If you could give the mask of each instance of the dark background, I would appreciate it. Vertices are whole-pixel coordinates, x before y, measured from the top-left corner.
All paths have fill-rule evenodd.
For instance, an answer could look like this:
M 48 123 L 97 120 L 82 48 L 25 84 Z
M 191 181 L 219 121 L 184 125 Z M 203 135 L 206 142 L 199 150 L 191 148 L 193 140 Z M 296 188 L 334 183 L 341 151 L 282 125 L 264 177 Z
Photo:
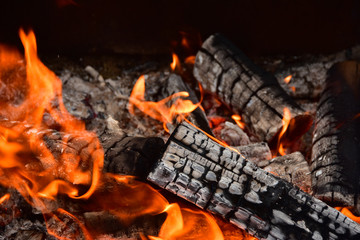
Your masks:
M 73 0 L 75 4 L 70 0 L 14 0 L 0 2 L 0 42 L 21 46 L 18 37 L 18 30 L 20 26 L 33 28 L 37 37 L 40 53 L 45 54 L 61 54 L 65 55 L 89 53 L 107 53 L 105 52 L 147 54 L 168 52 L 172 41 L 179 39 L 179 31 L 185 31 L 199 33 L 203 39 L 215 32 L 221 32 L 246 52 L 251 55 L 262 56 L 280 54 L 291 55 L 309 53 L 328 53 L 350 47 L 360 42 L 360 0 L 330 0 L 326 1 L 306 0 L 254 0 L 250 1 L 222 0 L 181 0 L 131 0 L 127 1 L 117 0 Z

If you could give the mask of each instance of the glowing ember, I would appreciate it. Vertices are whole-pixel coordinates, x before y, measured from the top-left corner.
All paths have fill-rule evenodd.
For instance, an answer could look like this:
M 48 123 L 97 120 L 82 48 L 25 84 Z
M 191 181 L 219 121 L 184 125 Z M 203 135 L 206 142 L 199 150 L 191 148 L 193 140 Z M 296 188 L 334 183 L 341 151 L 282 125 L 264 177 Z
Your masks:
M 209 118 L 208 116 L 209 124 L 210 128 L 215 128 L 219 126 L 220 124 L 225 122 L 227 120 L 223 117 L 219 116 L 210 116 Z
M 282 156 L 286 154 L 286 150 L 284 147 L 283 137 L 288 128 L 289 124 L 290 124 L 291 116 L 289 109 L 285 108 L 284 109 L 284 113 L 282 121 L 282 128 L 279 134 L 278 139 L 277 148 L 277 152 Z
M 237 115 L 232 115 L 232 118 L 241 129 L 245 129 L 245 123 L 241 121 L 241 116 Z
M 195 110 L 200 104 L 200 102 L 195 104 L 190 100 L 182 99 L 189 96 L 189 92 L 180 92 L 173 94 L 173 95 L 163 99 L 158 102 L 146 101 L 144 96 L 145 92 L 145 77 L 142 75 L 135 84 L 132 91 L 130 96 L 128 109 L 131 114 L 134 114 L 134 106 L 149 116 L 163 123 L 164 129 L 168 131 L 166 124 L 168 123 L 172 123 L 175 119 L 179 121 L 184 120 L 188 114 Z M 169 102 L 172 102 L 172 104 L 169 108 Z
M 94 133 L 85 131 L 85 125 L 67 112 L 63 103 L 62 96 L 61 81 L 38 59 L 35 36 L 33 32 L 26 33 L 20 29 L 20 37 L 25 49 L 25 63 L 18 52 L 5 47 L 0 47 L 0 84 L 2 93 L 7 94 L 8 98 L 1 96 L 0 121 L 0 184 L 6 187 L 14 188 L 34 207 L 44 212 L 44 218 L 48 229 L 48 233 L 60 239 L 74 239 L 78 237 L 86 239 L 93 239 L 97 234 L 88 230 L 78 216 L 62 208 L 49 209 L 47 204 L 50 200 L 56 202 L 58 195 L 68 196 L 71 201 L 85 204 L 88 209 L 101 209 L 109 212 L 127 223 L 139 216 L 150 214 L 154 215 L 166 212 L 168 216 L 160 232 L 159 239 L 223 239 L 221 232 L 210 216 L 205 213 L 184 209 L 180 209 L 178 205 L 169 203 L 166 199 L 148 185 L 137 181 L 133 177 L 108 174 L 102 174 L 103 158 L 103 151 L 99 141 Z M 150 110 L 151 114 L 157 119 L 164 121 L 171 121 L 174 116 L 185 114 L 196 108 L 199 104 L 192 104 L 189 100 L 177 99 L 173 108 L 166 108 L 165 104 L 174 98 L 187 97 L 187 92 L 179 93 L 170 98 L 154 103 L 144 101 L 145 78 L 141 77 L 135 88 L 143 92 L 132 91 L 131 103 L 137 106 L 148 105 L 161 110 Z M 61 143 L 66 147 L 72 140 L 85 141 L 87 148 L 87 153 L 85 157 L 75 151 L 69 151 L 61 146 L 58 156 L 52 152 L 45 139 L 56 136 L 60 137 Z M 18 68 L 25 68 L 26 74 L 14 77 L 9 81 L 4 77 Z M 0 198 L 0 204 L 10 198 L 10 194 L 6 194 Z M 74 230 L 66 225 L 70 222 L 78 227 Z M 12 89 L 7 88 L 16 86 L 20 88 Z M 197 227 L 200 222 L 202 227 Z

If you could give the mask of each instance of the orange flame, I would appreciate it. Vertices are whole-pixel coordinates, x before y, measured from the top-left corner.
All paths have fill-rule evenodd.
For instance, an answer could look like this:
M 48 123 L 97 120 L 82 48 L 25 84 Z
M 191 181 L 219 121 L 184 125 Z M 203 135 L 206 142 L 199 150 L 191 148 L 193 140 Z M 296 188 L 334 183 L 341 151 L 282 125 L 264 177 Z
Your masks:
M 174 71 L 176 70 L 181 71 L 181 67 L 180 62 L 178 56 L 174 53 L 172 53 L 172 64 L 171 62 L 170 66 L 173 72 Z
M 291 80 L 292 79 L 292 75 L 290 75 L 284 78 L 284 82 L 288 84 Z
M 215 220 L 210 215 L 198 210 L 196 211 L 189 209 L 180 209 L 179 204 L 169 204 L 164 210 L 169 216 L 166 220 L 162 226 L 160 230 L 159 237 L 148 236 L 152 240 L 160 240 L 193 239 L 207 239 L 210 235 L 212 240 L 220 240 L 224 238 Z
M 159 101 L 160 102 L 145 101 L 145 77 L 142 75 L 137 81 L 134 86 L 130 96 L 128 108 L 130 113 L 134 115 L 134 105 L 140 110 L 151 117 L 163 123 L 164 129 L 168 131 L 166 124 L 168 123 L 172 123 L 175 118 L 179 121 L 184 120 L 186 116 L 200 106 L 200 102 L 194 104 L 191 100 L 187 100 L 181 99 L 189 96 L 189 92 L 179 92 L 174 94 Z M 169 108 L 168 105 L 169 102 L 174 102 Z
M 339 211 L 344 214 L 344 215 L 348 217 L 354 221 L 360 224 L 360 216 L 356 216 L 348 209 L 350 208 L 344 207 L 335 207 L 335 209 Z
M 85 132 L 85 125 L 73 117 L 67 112 L 61 98 L 61 82 L 55 75 L 41 63 L 37 56 L 37 50 L 35 36 L 31 30 L 27 35 L 22 29 L 19 34 L 25 49 L 26 71 L 26 79 L 22 81 L 28 86 L 23 101 L 19 104 L 8 103 L 0 108 L 0 114 L 3 119 L 11 119 L 12 123 L 10 127 L 0 126 L 0 155 L 1 159 L 0 164 L 2 175 L 1 184 L 10 187 L 15 187 L 28 201 L 42 205 L 42 198 L 48 198 L 53 199 L 59 192 L 74 198 L 88 198 L 96 188 L 103 160 L 103 153 L 100 145 L 94 133 Z M 49 132 L 44 121 L 44 115 L 48 115 L 57 126 L 60 131 L 84 138 L 93 143 L 94 150 L 89 169 L 82 169 L 79 165 L 80 158 L 69 153 L 63 153 L 60 159 L 55 159 L 42 138 Z M 35 162 L 35 158 L 24 160 L 19 158 L 19 152 L 28 152 L 39 153 Z M 79 196 L 76 184 L 91 184 L 87 192 Z M 13 54 L 7 50 L 1 49 L 1 62 L 7 61 L 5 57 Z M 26 139 L 28 146 L 14 141 L 17 139 Z M 29 171 L 28 166 L 37 166 L 37 168 Z M 65 138 L 61 140 L 65 143 L 69 140 Z M 6 72 L 7 67 L 0 70 Z M 11 56 L 9 61 L 14 62 Z M 17 56 L 16 52 L 13 56 Z
M 280 155 L 283 156 L 286 154 L 286 149 L 284 148 L 284 144 L 282 141 L 282 139 L 285 133 L 288 128 L 289 124 L 290 124 L 291 116 L 290 112 L 288 108 L 284 108 L 284 113 L 282 121 L 282 128 L 280 132 L 278 137 L 277 150 Z
M 181 210 L 177 205 L 170 205 L 166 199 L 148 185 L 137 181 L 132 177 L 107 174 L 101 174 L 103 163 L 103 151 L 95 133 L 87 132 L 83 123 L 76 119 L 67 112 L 62 99 L 61 81 L 38 59 L 35 36 L 33 32 L 26 33 L 20 29 L 20 37 L 25 49 L 25 63 L 17 52 L 5 47 L 0 47 L 0 85 L 5 87 L 14 86 L 26 86 L 25 88 L 11 89 L 4 93 L 12 95 L 0 102 L 0 184 L 7 187 L 16 188 L 30 204 L 39 209 L 44 211 L 44 217 L 49 233 L 59 239 L 73 239 L 78 237 L 90 240 L 94 237 L 78 217 L 64 209 L 60 208 L 54 211 L 47 208 L 48 200 L 56 201 L 59 194 L 67 196 L 72 200 L 87 204 L 85 208 L 100 207 L 118 217 L 124 222 L 128 221 L 145 214 L 158 214 L 167 211 L 168 219 L 163 227 L 159 237 L 163 239 L 183 239 L 183 235 L 190 239 L 222 239 L 221 232 L 208 214 L 195 212 L 185 209 Z M 169 115 L 186 113 L 197 106 L 188 100 L 177 99 L 175 107 L 166 109 L 165 104 L 174 98 L 185 97 L 189 94 L 182 92 L 156 103 L 146 102 L 144 98 L 145 81 L 142 76 L 136 88 L 142 88 L 142 92 L 134 92 L 131 98 L 132 103 L 137 106 L 143 104 L 161 108 L 150 112 L 154 117 L 165 121 L 173 119 Z M 61 149 L 59 156 L 55 156 L 46 145 L 44 138 L 61 133 L 61 143 L 65 146 L 73 139 L 86 142 L 89 155 L 84 159 L 76 153 L 71 152 Z M 168 223 L 174 221 L 187 221 L 195 226 L 200 222 L 203 229 L 198 235 L 189 236 L 190 228 L 184 224 L 176 227 L 170 231 Z M 26 76 L 13 78 L 15 82 L 9 81 L 5 78 L 13 69 L 25 67 Z M 78 226 L 78 230 L 72 230 L 66 226 L 69 221 Z M 7 194 L 0 198 L 0 203 L 5 202 L 11 195 Z M 74 232 L 64 236 L 62 227 Z M 163 115 L 165 111 L 171 112 Z M 106 189 L 111 189 L 105 194 Z
M 195 63 L 196 56 L 190 56 L 186 57 L 184 62 L 187 64 L 192 65 L 196 64 Z
M 10 194 L 8 193 L 6 194 L 0 198 L 0 204 L 1 204 L 10 198 Z
M 245 129 L 245 125 L 246 126 L 244 122 L 241 121 L 241 116 L 237 115 L 233 114 L 235 115 L 232 115 L 232 118 L 241 129 Z

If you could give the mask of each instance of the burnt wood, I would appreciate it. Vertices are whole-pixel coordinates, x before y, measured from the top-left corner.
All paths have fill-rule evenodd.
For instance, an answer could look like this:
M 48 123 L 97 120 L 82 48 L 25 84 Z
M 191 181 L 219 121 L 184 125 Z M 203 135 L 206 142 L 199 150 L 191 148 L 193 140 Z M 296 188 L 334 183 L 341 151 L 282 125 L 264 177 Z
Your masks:
M 261 140 L 269 141 L 273 139 L 282 127 L 282 121 L 285 107 L 289 109 L 292 119 L 291 127 L 288 131 L 289 138 L 296 136 L 300 136 L 307 131 L 312 121 L 310 115 L 304 112 L 286 93 L 280 86 L 275 77 L 258 67 L 235 46 L 221 35 L 217 34 L 211 36 L 206 40 L 197 54 L 194 69 L 194 74 L 198 81 L 203 85 L 204 89 L 217 94 L 223 102 L 230 106 L 235 113 L 242 115 L 244 120 Z
M 351 206 L 356 206 L 359 200 L 360 166 L 360 120 L 359 116 L 360 110 L 360 66 L 359 62 L 351 61 L 346 61 L 335 65 L 329 70 L 326 85 L 317 108 L 316 121 L 313 140 L 311 167 L 313 190 L 316 197 L 321 199 L 334 205 Z
M 263 167 L 268 165 L 272 157 L 272 154 L 268 145 L 266 142 L 262 142 L 258 143 L 251 143 L 247 145 L 232 147 L 235 148 L 241 155 L 242 153 L 243 157 L 259 166 L 259 167 Z
M 271 173 L 289 182 L 298 187 L 305 192 L 310 193 L 311 191 L 311 182 L 310 169 L 308 164 L 303 155 L 299 152 L 295 152 L 293 153 L 271 159 L 263 169 L 266 171 Z
M 101 136 L 100 139 L 105 152 L 104 159 L 104 171 L 107 172 L 119 174 L 133 175 L 142 179 L 146 179 L 146 177 L 154 163 L 158 160 L 165 144 L 161 138 L 155 137 L 134 137 L 123 135 L 114 134 L 114 133 L 112 134 L 106 134 Z
M 240 228 L 261 239 L 360 239 L 360 226 L 356 223 L 323 202 L 305 193 L 291 184 L 259 168 L 255 164 L 248 161 L 239 154 L 217 143 L 201 131 L 185 122 L 177 127 L 167 143 L 167 147 L 162 157 L 148 176 L 148 180 L 193 203 L 199 207 L 221 216 Z

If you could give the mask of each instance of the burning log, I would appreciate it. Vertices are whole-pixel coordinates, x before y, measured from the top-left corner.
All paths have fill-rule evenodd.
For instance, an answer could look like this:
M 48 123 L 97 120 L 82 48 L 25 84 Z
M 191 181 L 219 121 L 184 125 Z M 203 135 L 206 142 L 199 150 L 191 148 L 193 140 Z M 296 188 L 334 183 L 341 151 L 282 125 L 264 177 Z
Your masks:
M 360 235 L 360 226 L 345 216 L 321 201 L 303 192 L 291 184 L 260 169 L 254 164 L 246 160 L 239 154 L 211 139 L 204 133 L 188 123 L 182 123 L 173 133 L 168 142 L 163 156 L 149 175 L 147 179 L 202 208 L 219 215 L 255 236 L 262 239 L 358 239 Z
M 359 202 L 360 184 L 360 120 L 359 116 L 360 110 L 360 74 L 359 70 L 360 64 L 354 61 L 347 61 L 334 65 L 329 71 L 325 89 L 318 104 L 313 142 L 311 166 L 313 190 L 316 197 L 333 204 L 344 206 L 356 206 Z
M 290 111 L 291 119 L 290 127 L 287 131 L 287 137 L 290 139 L 295 136 L 300 136 L 307 131 L 311 124 L 311 116 L 303 111 L 285 92 L 279 85 L 276 78 L 258 67 L 230 42 L 220 35 L 217 34 L 210 37 L 206 40 L 197 55 L 194 67 L 194 74 L 197 79 L 204 87 L 207 90 L 217 94 L 225 103 L 229 105 L 234 112 L 243 116 L 244 120 L 262 140 L 269 141 L 273 139 L 279 132 L 283 126 L 282 122 L 284 107 Z

